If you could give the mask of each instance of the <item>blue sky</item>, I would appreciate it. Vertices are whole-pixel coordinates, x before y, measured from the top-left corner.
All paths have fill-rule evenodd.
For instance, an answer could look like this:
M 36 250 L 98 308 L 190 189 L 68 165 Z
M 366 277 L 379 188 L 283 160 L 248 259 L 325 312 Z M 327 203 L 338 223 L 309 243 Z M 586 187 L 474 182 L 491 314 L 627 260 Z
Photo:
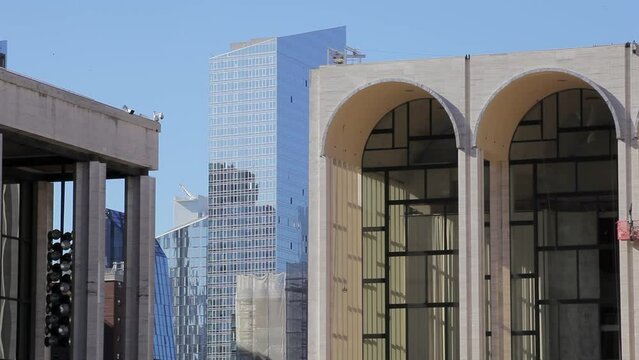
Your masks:
M 538 1 L 332 1 L 221 1 L 217 0 L 155 1 L 32 1 L 4 0 L 0 6 L 0 39 L 9 40 L 8 66 L 13 70 L 118 107 L 126 104 L 145 114 L 157 110 L 165 113 L 160 140 L 160 170 L 153 174 L 157 179 L 157 230 L 161 232 L 172 227 L 172 198 L 181 193 L 177 184 L 184 183 L 192 192 L 207 195 L 207 151 L 208 57 L 226 51 L 230 43 L 255 37 L 280 36 L 337 26 L 346 25 L 349 45 L 360 49 L 368 55 L 366 62 L 586 46 L 639 40 L 639 0 L 603 1 L 542 0 Z M 122 183 L 109 186 L 107 206 L 122 209 Z

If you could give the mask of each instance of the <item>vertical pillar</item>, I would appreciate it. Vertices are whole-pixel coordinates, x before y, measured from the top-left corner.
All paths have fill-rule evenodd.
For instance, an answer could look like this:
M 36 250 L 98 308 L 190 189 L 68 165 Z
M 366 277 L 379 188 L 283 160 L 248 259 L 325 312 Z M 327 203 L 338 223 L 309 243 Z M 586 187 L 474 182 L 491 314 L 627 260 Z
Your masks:
M 125 247 L 125 320 L 124 359 L 150 360 L 153 356 L 154 317 L 154 303 L 155 259 L 154 243 L 155 213 L 155 178 L 147 176 L 138 176 L 126 178 L 125 221 L 126 230 Z
M 74 189 L 74 230 L 75 234 L 74 245 L 73 296 L 73 332 L 72 343 L 74 360 L 94 359 L 99 360 L 103 359 L 103 330 L 104 326 L 103 315 L 103 293 L 105 242 L 105 202 L 106 164 L 95 161 L 76 163 Z
M 460 235 L 459 244 L 459 299 L 460 359 L 473 360 L 477 359 L 484 360 L 486 355 L 485 336 L 485 300 L 484 239 L 483 170 L 483 156 L 480 149 L 471 149 L 469 153 L 459 150 L 458 163 L 459 168 L 458 179 L 460 185 L 459 192 Z
M 630 111 L 632 107 L 631 70 L 631 47 L 625 46 L 625 113 L 623 119 L 619 125 L 624 138 L 617 140 L 618 164 L 618 215 L 620 220 L 628 220 L 629 210 L 633 206 L 633 211 L 636 215 L 639 202 L 639 182 L 633 181 L 639 173 L 639 154 L 636 130 L 634 128 Z M 637 301 L 639 297 L 639 244 L 628 242 L 619 242 L 619 277 L 620 315 L 621 357 L 625 360 L 639 360 L 639 342 L 637 338 L 637 330 L 639 326 L 639 305 Z M 633 214 L 634 219 L 639 218 Z
M 329 321 L 330 307 L 330 297 L 329 290 L 331 266 L 328 262 L 331 249 L 328 233 L 328 221 L 330 217 L 328 211 L 328 194 L 331 194 L 328 183 L 331 177 L 330 168 L 331 161 L 324 156 L 316 160 L 317 166 L 310 168 L 309 181 L 309 189 L 319 189 L 319 191 L 309 192 L 309 211 L 308 274 L 308 360 L 330 359 L 330 346 L 331 342 Z
M 506 360 L 511 358 L 511 351 L 510 342 L 511 338 L 510 303 L 510 252 L 509 229 L 509 166 L 507 161 L 490 161 L 490 211 L 491 285 L 491 333 L 491 348 L 493 360 Z
M 33 270 L 31 278 L 32 290 L 31 297 L 32 301 L 31 308 L 32 319 L 31 354 L 31 359 L 48 359 L 48 347 L 44 347 L 44 336 L 46 310 L 45 312 L 46 299 L 47 251 L 47 234 L 53 227 L 53 184 L 46 182 L 36 182 L 33 186 L 34 195 L 31 208 L 33 216 L 33 234 L 32 241 L 33 251 Z

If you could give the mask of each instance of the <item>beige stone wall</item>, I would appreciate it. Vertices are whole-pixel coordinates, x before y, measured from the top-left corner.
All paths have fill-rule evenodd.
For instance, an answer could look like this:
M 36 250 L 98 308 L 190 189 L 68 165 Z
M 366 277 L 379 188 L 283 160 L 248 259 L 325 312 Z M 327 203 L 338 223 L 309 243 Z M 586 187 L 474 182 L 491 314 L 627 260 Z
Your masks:
M 311 79 L 310 131 L 309 306 L 309 359 L 362 359 L 361 212 L 359 167 L 364 144 L 371 130 L 382 115 L 401 103 L 420 97 L 434 97 L 443 104 L 456 126 L 460 156 L 460 209 L 466 208 L 466 216 L 460 216 L 460 359 L 484 359 L 482 335 L 484 310 L 478 308 L 488 290 L 477 284 L 477 273 L 483 274 L 484 262 L 474 258 L 484 254 L 475 243 L 484 241 L 482 198 L 478 193 L 484 184 L 476 179 L 482 174 L 481 157 L 500 162 L 507 153 L 503 139 L 509 139 L 516 124 L 529 107 L 545 95 L 570 87 L 589 87 L 599 91 L 607 102 L 618 124 L 619 150 L 619 213 L 623 219 L 631 202 L 639 204 L 639 182 L 631 180 L 639 174 L 639 146 L 633 136 L 639 116 L 639 57 L 622 44 L 598 47 L 479 56 L 341 66 L 327 66 L 313 72 Z M 620 251 L 622 346 L 624 359 L 639 359 L 639 342 L 635 341 L 639 327 L 639 265 L 639 246 L 624 243 Z M 491 220 L 491 241 L 502 238 L 501 246 L 492 247 L 501 255 L 491 257 L 491 269 L 507 293 L 492 290 L 493 351 L 495 359 L 510 359 L 509 321 L 507 244 L 504 240 L 509 234 L 503 217 Z M 503 209 L 492 214 L 507 213 L 506 201 L 502 198 L 508 177 L 497 162 L 492 173 L 501 179 L 490 194 L 496 196 L 495 205 L 502 204 Z M 489 134 L 482 140 L 477 134 Z

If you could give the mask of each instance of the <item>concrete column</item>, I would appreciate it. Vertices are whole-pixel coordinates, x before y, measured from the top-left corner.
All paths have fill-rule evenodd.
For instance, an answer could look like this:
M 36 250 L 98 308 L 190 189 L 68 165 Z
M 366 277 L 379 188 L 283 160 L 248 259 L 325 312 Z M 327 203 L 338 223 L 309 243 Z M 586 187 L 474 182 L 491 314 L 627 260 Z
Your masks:
M 317 160 L 318 168 L 311 168 L 309 175 L 309 189 L 318 189 L 318 191 L 309 193 L 309 243 L 308 266 L 309 285 L 308 292 L 308 360 L 329 360 L 331 339 L 329 322 L 330 316 L 330 300 L 331 266 L 328 262 L 331 249 L 330 239 L 328 235 L 329 224 L 328 201 L 328 194 L 331 194 L 328 182 L 331 177 L 329 172 L 330 162 L 325 156 Z
M 633 207 L 635 225 L 639 224 L 639 216 L 637 216 L 639 201 L 639 181 L 632 181 L 639 173 L 639 155 L 636 131 L 632 123 L 632 115 L 629 111 L 632 107 L 632 95 L 630 69 L 632 57 L 629 48 L 625 48 L 625 116 L 620 126 L 623 126 L 621 133 L 626 135 L 617 141 L 618 163 L 618 192 L 619 200 L 618 211 L 620 220 L 628 220 L 630 207 Z M 620 318 L 621 356 L 624 360 L 639 360 L 639 344 L 637 331 L 639 327 L 639 305 L 637 301 L 639 297 L 639 245 L 632 242 L 619 242 L 619 251 Z
M 511 358 L 511 348 L 510 344 L 511 338 L 510 287 L 510 257 L 509 224 L 509 166 L 508 161 L 490 161 L 490 214 L 491 286 L 489 290 L 491 294 L 491 354 L 493 360 L 507 360 Z
M 74 229 L 75 233 L 74 248 L 73 295 L 73 360 L 93 359 L 101 360 L 103 356 L 103 330 L 104 326 L 103 315 L 103 293 L 104 271 L 105 241 L 105 202 L 106 164 L 95 161 L 76 163 L 75 171 L 74 194 Z
M 44 330 L 45 326 L 46 286 L 48 241 L 47 234 L 53 227 L 53 184 L 48 182 L 36 182 L 33 186 L 33 199 L 31 208 L 33 216 L 33 233 L 32 242 L 34 258 L 33 270 L 31 279 L 32 289 L 31 297 L 32 301 L 31 313 L 32 315 L 32 325 L 31 347 L 33 350 L 31 354 L 32 360 L 49 358 L 49 348 L 44 346 L 44 339 L 45 335 Z
M 460 359 L 466 360 L 485 359 L 486 350 L 485 345 L 485 299 L 484 286 L 485 282 L 484 257 L 484 217 L 483 194 L 483 156 L 480 150 L 472 149 L 469 154 L 459 149 L 458 164 L 460 237 L 459 242 L 459 299 Z
M 151 360 L 153 356 L 154 312 L 155 253 L 154 249 L 155 209 L 155 179 L 148 176 L 140 176 L 126 178 L 125 213 L 126 217 L 125 264 L 125 320 L 124 359 Z

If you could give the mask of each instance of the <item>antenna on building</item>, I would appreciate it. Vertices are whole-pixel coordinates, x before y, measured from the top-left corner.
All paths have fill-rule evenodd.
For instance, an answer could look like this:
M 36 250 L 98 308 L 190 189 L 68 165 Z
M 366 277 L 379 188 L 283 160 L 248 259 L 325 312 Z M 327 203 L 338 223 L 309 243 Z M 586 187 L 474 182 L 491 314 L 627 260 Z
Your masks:
M 338 65 L 360 63 L 367 56 L 358 49 L 346 46 L 344 50 L 338 50 L 330 48 L 327 51 L 327 63 L 329 64 Z
M 187 189 L 183 184 L 179 184 L 179 185 L 181 189 L 186 195 L 189 200 L 194 200 L 198 198 L 195 196 L 190 192 Z

